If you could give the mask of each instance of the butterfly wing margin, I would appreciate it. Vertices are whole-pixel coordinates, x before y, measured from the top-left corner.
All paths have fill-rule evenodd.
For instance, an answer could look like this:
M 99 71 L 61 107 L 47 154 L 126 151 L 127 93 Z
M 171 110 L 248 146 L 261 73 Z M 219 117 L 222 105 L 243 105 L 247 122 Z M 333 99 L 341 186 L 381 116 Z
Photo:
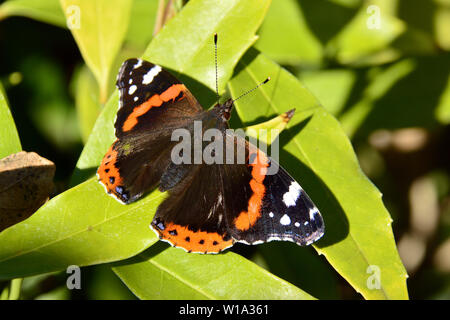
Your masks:
M 224 165 L 224 173 L 223 188 L 230 191 L 225 193 L 225 205 L 227 209 L 227 219 L 230 223 L 228 232 L 236 241 L 248 244 L 256 244 L 276 240 L 284 240 L 291 241 L 303 246 L 311 244 L 321 238 L 324 233 L 324 223 L 321 214 L 304 190 L 300 186 L 281 166 L 259 149 L 241 137 L 237 136 L 227 136 L 228 139 L 235 139 L 237 144 L 245 144 L 246 154 L 246 164 Z M 237 201 L 233 198 L 236 194 L 240 194 L 247 199 L 246 208 L 242 208 L 241 200 Z M 241 181 L 236 181 L 235 177 L 244 175 L 250 180 L 247 185 L 243 185 Z M 279 170 L 274 174 L 270 174 L 269 166 L 275 166 Z
M 206 253 L 218 253 L 233 245 L 234 241 L 227 232 L 227 226 L 225 210 L 223 203 L 224 194 L 221 183 L 222 177 L 219 165 L 203 165 L 192 165 L 189 169 L 187 176 L 168 191 L 168 196 L 159 206 L 152 222 L 151 227 L 161 239 L 169 243 L 173 246 L 179 247 L 189 252 Z M 178 166 L 172 170 L 184 170 L 183 166 Z

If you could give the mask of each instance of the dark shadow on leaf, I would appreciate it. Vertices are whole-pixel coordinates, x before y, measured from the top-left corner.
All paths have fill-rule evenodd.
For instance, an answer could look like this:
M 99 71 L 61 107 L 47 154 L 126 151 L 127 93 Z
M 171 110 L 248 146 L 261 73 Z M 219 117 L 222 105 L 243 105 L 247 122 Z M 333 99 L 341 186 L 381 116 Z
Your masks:
M 344 105 L 336 116 L 338 117 L 343 114 L 344 114 L 354 105 L 363 98 L 364 91 L 369 84 L 368 76 L 367 73 L 369 69 L 367 68 L 363 68 L 359 69 L 355 69 L 354 72 L 356 78 L 353 86 L 347 99 L 346 100 Z
M 139 263 L 147 261 L 151 259 L 159 254 L 163 251 L 170 247 L 171 246 L 167 243 L 161 241 L 157 241 L 157 242 L 145 250 L 138 254 L 130 258 L 123 260 L 111 263 L 111 267 L 117 267 Z
M 339 5 L 330 1 L 322 1 L 298 0 L 298 3 L 303 12 L 303 15 L 308 25 L 312 31 L 323 44 L 325 44 L 332 38 L 341 31 L 341 29 L 347 25 L 357 12 L 357 10 Z
M 398 17 L 407 23 L 408 26 L 419 29 L 426 32 L 430 35 L 434 35 L 435 29 L 434 22 L 437 5 L 433 1 L 413 0 L 400 0 L 398 6 Z
M 263 86 L 270 86 L 277 87 L 280 76 L 282 69 L 281 67 L 277 67 L 277 74 L 271 74 L 267 73 L 263 78 L 257 80 L 258 82 L 249 83 L 248 87 L 242 88 L 240 92 L 236 93 L 239 96 L 244 93 L 250 90 L 255 89 L 256 86 L 260 84 L 269 77 L 272 79 L 266 84 Z M 235 76 L 244 71 L 247 66 L 251 65 L 254 59 L 256 59 L 261 53 L 255 48 L 251 47 L 244 55 L 239 62 L 235 68 L 233 76 Z M 264 109 L 264 116 L 263 116 L 244 125 L 248 126 L 256 124 L 269 120 L 269 116 L 275 116 L 272 109 L 270 104 L 277 90 L 272 90 L 272 93 L 270 97 L 268 97 L 267 102 L 263 105 L 255 105 L 251 107 L 253 108 Z M 256 94 L 256 92 L 253 92 L 248 95 Z M 246 99 L 246 97 L 242 97 L 242 99 Z
M 253 60 L 257 58 L 257 57 L 260 53 L 258 50 L 253 47 L 250 47 L 243 56 L 236 66 L 233 73 L 233 77 L 237 75 L 243 71 L 248 65 L 252 63 Z
M 293 243 L 276 241 L 259 245 L 257 250 L 263 258 L 268 270 L 272 273 L 291 283 L 319 299 L 338 299 L 338 293 L 336 277 L 336 273 L 323 256 L 318 256 L 316 252 L 310 247 L 301 247 Z
M 283 146 L 290 142 L 294 137 L 304 129 L 311 120 L 313 116 L 314 115 L 311 115 L 306 118 L 297 124 L 293 126 L 287 128 L 287 133 L 281 135 L 280 146 Z M 297 116 L 295 115 L 295 113 L 293 117 Z
M 73 187 L 95 176 L 98 167 L 93 167 L 82 169 L 80 169 L 76 167 L 71 178 L 69 186 Z

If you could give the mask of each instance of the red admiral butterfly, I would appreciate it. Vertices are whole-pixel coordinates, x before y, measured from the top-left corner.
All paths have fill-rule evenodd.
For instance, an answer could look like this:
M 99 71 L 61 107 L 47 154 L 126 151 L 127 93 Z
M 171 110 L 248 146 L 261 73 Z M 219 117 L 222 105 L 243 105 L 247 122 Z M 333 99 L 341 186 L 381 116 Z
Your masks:
M 159 206 L 150 226 L 161 239 L 189 252 L 206 253 L 218 253 L 238 242 L 257 244 L 274 240 L 286 240 L 302 245 L 308 245 L 318 240 L 324 233 L 324 223 L 319 211 L 299 184 L 280 166 L 277 174 L 269 175 L 267 171 L 273 160 L 263 152 L 243 138 L 226 131 L 233 103 L 231 99 L 222 104 L 217 104 L 208 111 L 204 111 L 200 104 L 185 86 L 173 76 L 159 66 L 140 59 L 129 59 L 124 62 L 119 72 L 116 84 L 120 94 L 119 107 L 115 123 L 116 140 L 108 150 L 97 172 L 98 179 L 105 187 L 107 192 L 124 204 L 137 200 L 147 191 L 159 185 L 160 191 L 168 191 L 169 196 Z M 232 146 L 241 146 L 245 151 L 245 163 L 239 164 L 175 164 L 171 159 L 171 151 L 178 142 L 171 139 L 173 130 L 183 128 L 192 132 L 194 121 L 201 121 L 205 130 L 209 128 L 217 128 L 223 135 L 225 152 Z M 233 149 L 235 159 L 238 147 Z

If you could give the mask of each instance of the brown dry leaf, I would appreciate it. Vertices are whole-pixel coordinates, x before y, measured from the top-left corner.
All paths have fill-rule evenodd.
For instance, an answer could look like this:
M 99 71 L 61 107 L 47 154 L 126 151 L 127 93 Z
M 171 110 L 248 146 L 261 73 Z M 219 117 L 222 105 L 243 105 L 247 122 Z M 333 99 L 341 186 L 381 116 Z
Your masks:
M 13 225 L 31 216 L 48 198 L 50 193 L 53 189 L 53 179 L 55 171 L 55 166 L 53 162 L 41 157 L 36 153 L 23 151 L 4 158 L 0 160 L 0 232 L 8 227 Z

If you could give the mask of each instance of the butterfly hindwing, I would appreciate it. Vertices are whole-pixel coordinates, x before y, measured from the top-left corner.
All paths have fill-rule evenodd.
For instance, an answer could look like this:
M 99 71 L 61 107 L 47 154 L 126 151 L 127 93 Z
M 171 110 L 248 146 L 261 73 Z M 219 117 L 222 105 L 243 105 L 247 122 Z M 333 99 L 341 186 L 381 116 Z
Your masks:
M 117 139 L 109 149 L 103 159 L 97 173 L 99 180 L 105 187 L 107 192 L 123 203 L 129 203 L 134 201 L 141 197 L 144 192 L 156 186 L 166 168 L 170 162 L 170 147 L 174 142 L 170 141 L 170 135 L 162 134 L 158 136 L 154 135 L 149 135 L 137 136 L 131 135 Z
M 221 184 L 217 183 L 222 179 L 219 165 L 191 165 L 188 175 L 171 189 L 168 196 L 158 208 L 151 225 L 152 229 L 164 240 L 174 246 L 182 248 L 189 252 L 208 253 L 217 253 L 231 246 L 234 242 L 227 232 L 227 224 L 224 204 L 224 195 Z

